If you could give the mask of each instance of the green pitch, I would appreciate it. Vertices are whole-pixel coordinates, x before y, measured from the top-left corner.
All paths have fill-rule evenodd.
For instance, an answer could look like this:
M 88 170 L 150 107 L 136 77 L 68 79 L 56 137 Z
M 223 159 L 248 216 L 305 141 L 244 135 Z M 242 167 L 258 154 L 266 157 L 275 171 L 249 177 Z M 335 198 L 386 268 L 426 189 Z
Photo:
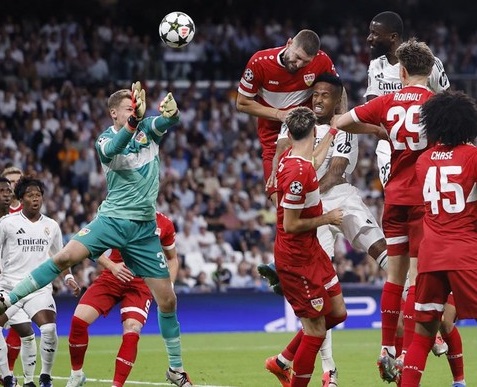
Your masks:
M 196 386 L 263 387 L 281 387 L 276 378 L 263 369 L 264 359 L 279 352 L 293 335 L 289 333 L 226 333 L 222 334 L 196 334 L 182 335 L 184 364 Z M 333 332 L 333 345 L 334 357 L 338 367 L 340 387 L 369 386 L 388 386 L 379 377 L 376 365 L 376 360 L 379 350 L 380 330 L 345 330 Z M 165 380 L 164 375 L 167 365 L 167 361 L 161 336 L 147 335 L 142 337 L 139 343 L 139 354 L 134 368 L 128 380 L 127 386 L 170 386 Z M 120 336 L 101 337 L 91 336 L 84 369 L 88 378 L 87 387 L 103 387 L 111 385 L 115 358 L 120 342 Z M 467 386 L 477 386 L 477 329 L 473 327 L 460 328 L 464 344 L 464 357 Z M 452 379 L 446 357 L 437 358 L 430 353 L 425 374 L 421 382 L 422 387 L 445 387 L 451 385 Z M 59 350 L 53 371 L 55 387 L 65 385 L 69 372 L 69 360 L 67 338 L 61 336 Z M 315 374 L 310 386 L 321 386 L 321 363 L 318 359 Z M 21 375 L 21 367 L 18 363 L 16 370 L 16 375 Z M 39 364 L 36 370 L 39 374 Z

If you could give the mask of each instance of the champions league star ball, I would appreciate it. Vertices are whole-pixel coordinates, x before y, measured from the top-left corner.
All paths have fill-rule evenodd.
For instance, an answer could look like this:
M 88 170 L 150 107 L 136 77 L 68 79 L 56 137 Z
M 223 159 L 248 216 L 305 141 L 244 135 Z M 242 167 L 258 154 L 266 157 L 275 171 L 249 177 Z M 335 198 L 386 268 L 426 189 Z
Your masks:
M 191 42 L 195 33 L 195 25 L 192 19 L 187 14 L 177 11 L 168 14 L 163 18 L 159 26 L 159 34 L 162 41 L 169 46 L 175 48 L 179 48 L 184 46 Z

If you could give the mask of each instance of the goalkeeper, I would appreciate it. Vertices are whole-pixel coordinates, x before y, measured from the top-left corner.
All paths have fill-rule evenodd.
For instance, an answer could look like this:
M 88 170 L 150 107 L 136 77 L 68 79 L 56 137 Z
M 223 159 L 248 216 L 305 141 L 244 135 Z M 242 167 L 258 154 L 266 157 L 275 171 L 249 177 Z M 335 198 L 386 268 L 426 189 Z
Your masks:
M 159 143 L 168 129 L 179 121 L 179 113 L 175 100 L 170 92 L 159 105 L 160 116 L 144 117 L 146 106 L 145 92 L 139 81 L 132 85 L 132 90 L 125 89 L 117 91 L 108 98 L 108 106 L 113 124 L 100 134 L 95 144 L 106 177 L 108 192 L 107 196 L 100 206 L 96 218 L 77 233 L 61 251 L 39 266 L 7 294 L 0 295 L 0 313 L 10 306 L 29 294 L 53 281 L 59 273 L 87 258 L 94 260 L 111 247 L 118 249 L 126 265 L 135 276 L 143 277 L 151 291 L 158 306 L 158 320 L 167 350 L 170 366 L 166 373 L 167 379 L 178 386 L 191 386 L 192 384 L 183 368 L 181 352 L 180 331 L 176 313 L 176 299 L 164 253 L 156 233 L 156 215 L 155 204 L 159 188 Z

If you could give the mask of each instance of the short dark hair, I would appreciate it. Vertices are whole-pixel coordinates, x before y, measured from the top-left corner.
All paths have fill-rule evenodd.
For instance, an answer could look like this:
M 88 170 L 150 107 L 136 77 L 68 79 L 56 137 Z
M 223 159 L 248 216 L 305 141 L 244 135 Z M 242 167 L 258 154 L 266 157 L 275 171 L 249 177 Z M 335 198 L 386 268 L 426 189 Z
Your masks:
M 289 130 L 292 139 L 296 140 L 300 140 L 306 137 L 314 127 L 317 121 L 316 117 L 314 113 L 310 108 L 306 107 L 297 107 L 289 112 L 286 117 L 285 122 Z
M 24 196 L 26 191 L 28 187 L 33 186 L 34 186 L 38 187 L 42 195 L 44 194 L 44 186 L 43 182 L 39 180 L 32 177 L 26 176 L 25 176 L 20 179 L 15 187 L 14 192 L 16 198 L 20 199 Z
M 473 142 L 477 136 L 477 106 L 475 100 L 461 91 L 444 91 L 433 96 L 422 105 L 420 119 L 428 140 L 432 144 L 440 143 L 454 148 L 458 145 Z
M 320 39 L 317 33 L 311 30 L 307 29 L 303 29 L 297 33 L 297 34 L 293 39 L 297 47 L 302 48 L 307 55 L 312 56 L 316 55 L 320 49 L 321 45 Z
M 396 33 L 402 37 L 404 29 L 402 19 L 399 14 L 391 11 L 385 11 L 376 15 L 372 20 L 373 21 L 382 25 L 384 29 L 391 33 Z
M 403 43 L 396 49 L 396 56 L 401 64 L 407 71 L 411 75 L 430 75 L 435 62 L 435 58 L 431 50 L 426 43 L 417 41 L 414 37 Z
M 341 94 L 344 86 L 342 81 L 340 77 L 337 75 L 330 73 L 326 72 L 328 73 L 323 73 L 316 78 L 315 83 L 324 82 L 336 86 L 339 90 L 341 96 Z

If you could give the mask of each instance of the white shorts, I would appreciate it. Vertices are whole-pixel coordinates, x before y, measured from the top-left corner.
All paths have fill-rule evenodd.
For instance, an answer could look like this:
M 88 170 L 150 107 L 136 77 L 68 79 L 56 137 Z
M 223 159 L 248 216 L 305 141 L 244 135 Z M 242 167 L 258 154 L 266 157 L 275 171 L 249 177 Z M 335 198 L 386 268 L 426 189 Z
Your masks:
M 319 241 L 319 242 L 323 249 L 330 258 L 334 257 L 334 252 L 335 240 L 336 236 L 332 234 L 331 230 L 329 225 L 324 225 L 317 228 L 317 237 Z
M 380 180 L 383 186 L 383 188 L 389 179 L 391 164 L 390 166 L 391 158 L 391 150 L 390 143 L 386 140 L 379 140 L 375 151 L 377 158 L 378 169 L 379 175 Z
M 343 223 L 339 226 L 328 226 L 333 236 L 333 245 L 337 233 L 341 232 L 354 248 L 367 253 L 370 247 L 379 240 L 384 238 L 384 233 L 369 209 L 362 200 L 357 188 L 348 183 L 344 183 L 333 187 L 322 196 L 323 212 L 328 212 L 336 208 L 341 208 L 343 211 Z
M 42 288 L 38 290 L 22 299 L 7 309 L 5 313 L 9 319 L 8 322 L 9 326 L 32 321 L 30 319 L 40 311 L 45 310 L 50 310 L 56 313 L 56 304 L 50 288 Z

